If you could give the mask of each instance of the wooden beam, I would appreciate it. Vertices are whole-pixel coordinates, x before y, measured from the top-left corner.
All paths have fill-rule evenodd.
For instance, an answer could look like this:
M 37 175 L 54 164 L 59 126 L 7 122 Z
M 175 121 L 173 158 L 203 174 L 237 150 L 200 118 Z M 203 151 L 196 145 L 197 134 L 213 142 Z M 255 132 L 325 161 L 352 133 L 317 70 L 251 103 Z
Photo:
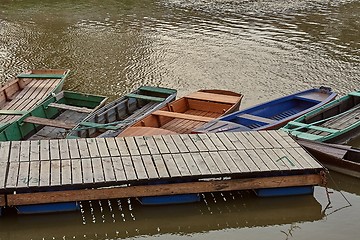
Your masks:
M 239 102 L 242 97 L 243 96 L 235 96 L 220 94 L 211 93 L 203 92 L 195 92 L 191 94 L 184 97 L 187 98 L 189 98 L 199 100 L 217 102 L 231 104 L 235 104 Z
M 5 195 L 0 195 L 0 207 L 6 206 Z
M 208 117 L 199 116 L 195 115 L 181 113 L 165 111 L 161 110 L 156 110 L 158 111 L 153 112 L 153 115 L 156 115 L 168 117 L 177 118 L 189 120 L 204 122 L 208 122 L 212 120 L 214 120 L 214 118 Z
M 56 128 L 71 129 L 75 127 L 75 125 L 76 124 L 67 122 L 51 119 L 42 118 L 38 117 L 31 116 L 24 119 L 24 122 L 36 124 L 40 125 L 56 127 Z
M 256 121 L 270 124 L 276 123 L 278 121 L 271 119 L 262 117 L 254 115 L 246 114 L 242 114 L 237 116 L 237 117 L 242 118 L 243 118 Z
M 83 113 L 92 113 L 93 110 L 85 107 L 78 107 L 64 104 L 54 103 L 50 103 L 48 106 L 56 108 L 65 110 L 69 110 L 78 112 Z
M 242 190 L 268 188 L 293 187 L 296 186 L 311 186 L 324 184 L 324 174 L 319 174 L 303 175 L 259 178 L 237 179 L 230 180 L 208 181 L 169 184 L 133 186 L 127 187 L 119 187 L 96 189 L 90 189 L 48 192 L 24 193 L 11 194 L 7 195 L 7 202 L 8 206 L 24 205 L 78 201 L 109 199 L 152 196 L 170 195 L 196 193 L 227 191 Z

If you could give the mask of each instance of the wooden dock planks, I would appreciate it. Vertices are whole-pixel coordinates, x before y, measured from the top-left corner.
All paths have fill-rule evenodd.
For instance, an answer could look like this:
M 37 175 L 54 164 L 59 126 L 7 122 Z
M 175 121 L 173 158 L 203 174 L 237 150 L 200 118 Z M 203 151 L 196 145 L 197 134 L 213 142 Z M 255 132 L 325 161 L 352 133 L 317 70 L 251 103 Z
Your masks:
M 200 180 L 206 178 L 230 179 L 250 177 L 261 179 L 271 176 L 281 175 L 285 179 L 291 175 L 319 174 L 323 168 L 292 139 L 287 134 L 272 130 L 273 131 L 226 133 L 196 134 L 184 135 L 144 136 L 117 138 L 70 139 L 4 142 L 0 144 L 0 172 L 0 192 L 11 192 L 15 189 L 19 195 L 22 191 L 27 192 L 33 188 L 60 191 L 89 188 L 106 187 L 117 185 L 132 186 L 154 184 L 160 181 L 164 183 L 189 182 L 196 183 Z

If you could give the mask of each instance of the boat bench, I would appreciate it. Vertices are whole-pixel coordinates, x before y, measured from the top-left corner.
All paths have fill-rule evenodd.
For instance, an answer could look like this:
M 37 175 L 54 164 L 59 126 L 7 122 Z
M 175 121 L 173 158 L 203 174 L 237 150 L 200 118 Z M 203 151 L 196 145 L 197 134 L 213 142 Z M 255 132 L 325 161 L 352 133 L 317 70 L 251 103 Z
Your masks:
M 228 104 L 235 104 L 239 102 L 239 98 L 240 99 L 243 97 L 226 95 L 212 93 L 202 92 L 195 92 L 185 97 L 186 98 L 199 100 L 216 102 Z
M 242 118 L 243 118 L 255 121 L 260 122 L 271 124 L 278 122 L 275 120 L 273 120 L 268 118 L 260 117 L 255 115 L 246 114 L 242 114 L 237 116 L 237 117 Z
M 158 110 L 154 112 L 151 114 L 155 115 L 167 117 L 184 119 L 186 120 L 190 120 L 204 122 L 208 122 L 215 119 L 215 118 L 200 116 L 188 114 L 182 113 L 172 112 L 160 110 Z
M 29 123 L 46 126 L 56 127 L 57 128 L 61 128 L 69 130 L 75 127 L 76 124 L 52 119 L 50 119 L 42 118 L 38 117 L 31 116 L 24 119 L 24 122 Z
M 140 90 L 146 91 L 159 93 L 163 94 L 167 94 L 170 95 L 176 93 L 176 91 L 171 89 L 163 88 L 154 87 L 150 86 L 144 86 L 140 87 Z
M 51 103 L 47 106 L 59 109 L 68 110 L 74 111 L 82 113 L 92 113 L 93 110 L 85 107 L 79 107 L 63 104 L 55 103 Z
M 324 132 L 333 133 L 337 133 L 339 130 L 332 129 L 319 126 L 307 124 L 299 122 L 293 121 L 292 121 L 288 123 L 289 125 L 299 127 L 294 130 L 305 129 L 309 129 Z
M 20 74 L 16 76 L 18 77 L 16 78 L 36 78 L 41 79 L 39 78 L 48 79 L 60 79 L 64 78 L 64 75 L 62 74 Z
M 157 97 L 150 96 L 137 94 L 130 93 L 125 95 L 128 96 L 126 97 L 140 99 L 145 100 L 158 102 L 162 102 L 165 101 L 165 98 Z

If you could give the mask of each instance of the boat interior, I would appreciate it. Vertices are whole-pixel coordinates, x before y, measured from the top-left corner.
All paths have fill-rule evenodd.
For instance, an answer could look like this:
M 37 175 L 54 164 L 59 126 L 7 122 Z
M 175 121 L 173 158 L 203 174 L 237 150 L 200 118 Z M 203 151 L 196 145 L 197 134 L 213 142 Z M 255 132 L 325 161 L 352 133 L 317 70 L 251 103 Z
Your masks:
M 224 95 L 219 92 L 214 91 L 210 92 L 199 91 L 177 100 L 154 112 L 140 121 L 136 123 L 129 128 L 122 132 L 119 136 L 135 136 L 146 135 L 186 133 L 191 133 L 196 128 L 201 126 L 205 123 L 219 117 L 228 112 L 234 110 L 234 107 L 238 107 L 242 96 L 238 95 Z

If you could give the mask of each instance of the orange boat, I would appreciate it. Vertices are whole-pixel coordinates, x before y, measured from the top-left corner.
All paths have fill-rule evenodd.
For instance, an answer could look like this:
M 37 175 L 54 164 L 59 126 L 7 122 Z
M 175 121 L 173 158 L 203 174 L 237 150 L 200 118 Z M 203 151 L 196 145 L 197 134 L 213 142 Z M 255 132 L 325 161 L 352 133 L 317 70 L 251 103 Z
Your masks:
M 158 135 L 181 134 L 191 133 L 195 129 L 201 126 L 207 122 L 219 117 L 233 112 L 238 110 L 242 99 L 243 95 L 235 92 L 222 90 L 200 90 L 168 104 L 162 108 L 143 118 L 127 128 L 117 136 L 119 137 L 132 136 L 147 136 Z

